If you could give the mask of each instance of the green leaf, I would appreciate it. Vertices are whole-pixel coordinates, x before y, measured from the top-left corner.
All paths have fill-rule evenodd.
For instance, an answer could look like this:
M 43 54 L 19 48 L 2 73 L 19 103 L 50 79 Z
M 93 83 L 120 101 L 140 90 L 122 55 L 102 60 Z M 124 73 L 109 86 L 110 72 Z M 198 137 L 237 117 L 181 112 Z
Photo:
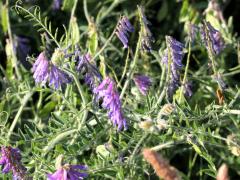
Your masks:
M 160 22 L 164 19 L 165 19 L 168 13 L 168 5 L 167 1 L 163 1 L 163 3 L 160 10 L 158 11 L 157 18 L 158 22 Z
M 74 0 L 64 0 L 62 7 L 62 10 L 71 11 L 72 8 L 74 4 Z
M 220 30 L 221 30 L 221 24 L 218 19 L 219 18 L 217 18 L 213 15 L 214 14 L 210 12 L 206 14 L 206 20 L 210 22 L 210 23 L 215 29 Z
M 99 145 L 98 147 L 97 145 L 96 151 L 97 155 L 101 158 L 103 159 L 106 158 L 110 157 L 111 154 L 109 150 L 108 151 L 105 145 Z
M 192 145 L 194 149 L 198 154 L 202 156 L 202 151 L 201 150 L 196 144 L 192 143 Z
M 43 118 L 48 116 L 50 113 L 51 112 L 52 112 L 57 104 L 56 102 L 52 101 L 51 101 L 47 103 L 40 112 L 40 116 Z
M 180 13 L 179 20 L 179 22 L 186 22 L 188 21 L 195 22 L 199 20 L 199 14 L 197 10 L 192 6 L 190 5 L 188 0 L 184 0 Z
M 179 20 L 180 22 L 184 22 L 189 20 L 189 4 L 188 0 L 184 0 L 180 13 L 180 17 Z

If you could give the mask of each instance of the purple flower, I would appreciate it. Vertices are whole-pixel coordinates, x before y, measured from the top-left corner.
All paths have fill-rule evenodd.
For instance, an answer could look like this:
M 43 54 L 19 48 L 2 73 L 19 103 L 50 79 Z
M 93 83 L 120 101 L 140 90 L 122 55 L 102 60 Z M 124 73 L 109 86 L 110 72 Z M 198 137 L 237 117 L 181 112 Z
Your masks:
M 62 0 L 54 0 L 52 6 L 53 10 L 59 10 L 61 8 Z
M 154 39 L 150 30 L 149 31 L 148 25 L 151 25 L 150 21 L 148 21 L 145 15 L 144 10 L 142 6 L 138 6 L 138 9 L 140 17 L 140 22 L 143 29 L 142 32 L 141 49 L 147 51 L 151 51 L 152 49 L 152 43 L 154 40 Z
M 151 85 L 151 80 L 148 76 L 142 75 L 135 75 L 134 77 L 134 81 L 138 88 L 141 93 L 146 96 L 147 92 L 149 89 Z
M 169 96 L 172 96 L 176 90 L 179 86 L 180 77 L 179 70 L 183 67 L 182 60 L 184 56 L 184 51 L 183 53 L 184 46 L 183 44 L 170 36 L 168 36 L 166 37 L 167 45 L 169 47 L 164 51 L 164 55 L 162 59 L 162 61 L 166 66 L 168 69 L 168 48 L 169 48 L 170 53 L 171 57 L 171 62 L 170 66 L 171 70 L 171 79 L 169 84 L 168 91 Z
M 113 125 L 118 127 L 118 130 L 121 130 L 122 128 L 126 129 L 127 127 L 126 120 L 123 116 L 122 111 L 120 98 L 118 93 L 115 87 L 115 83 L 114 82 L 111 78 L 107 77 L 99 84 L 99 86 L 94 89 L 94 93 L 96 94 L 98 100 L 103 98 L 102 107 L 108 110 L 108 115 L 113 124 Z
M 2 173 L 9 173 L 11 170 L 13 174 L 13 179 L 17 180 L 24 179 L 26 176 L 26 168 L 22 165 L 21 161 L 21 157 L 20 150 L 17 148 L 13 148 L 9 146 L 7 147 L 2 146 L 4 147 L 1 147 L 1 152 L 0 165 L 3 166 Z
M 82 56 L 81 57 L 80 52 L 77 52 L 76 56 L 76 60 L 78 64 L 76 69 L 81 72 L 84 73 L 85 70 L 85 72 L 84 79 L 86 84 L 93 90 L 94 89 L 97 82 L 97 81 L 101 81 L 102 79 L 101 75 L 98 70 L 95 64 L 94 64 L 90 62 L 91 58 L 90 54 L 88 53 Z
M 49 86 L 53 86 L 56 89 L 60 88 L 62 84 L 67 83 L 70 81 L 69 77 L 62 71 L 55 66 L 53 65 L 52 64 L 51 69 L 49 73 Z
M 41 52 L 33 66 L 33 70 L 34 74 L 33 76 L 35 80 L 36 83 L 40 83 L 45 84 L 48 78 L 49 65 L 49 61 L 46 57 L 44 52 Z
M 77 180 L 86 178 L 89 175 L 85 172 L 80 172 L 83 171 L 84 171 L 88 169 L 87 166 L 83 165 L 73 165 L 65 164 L 65 165 L 60 167 L 55 173 L 51 174 L 47 174 L 47 176 L 48 180 Z
M 223 38 L 221 36 L 220 32 L 213 27 L 209 22 L 206 22 L 201 28 L 201 37 L 204 44 L 208 49 L 208 38 L 212 47 L 213 53 L 217 55 L 218 54 L 225 48 L 225 44 Z
M 45 52 L 41 52 L 33 66 L 33 69 L 32 69 L 34 73 L 33 77 L 34 77 L 36 83 L 40 83 L 43 85 L 45 85 L 47 81 L 48 79 L 49 81 L 49 86 L 53 86 L 56 89 L 60 88 L 62 84 L 69 83 L 70 81 L 70 79 L 68 75 L 61 70 L 48 60 L 47 55 L 46 57 Z
M 123 43 L 125 49 L 126 48 L 128 47 L 128 39 L 129 35 L 128 32 L 132 32 L 134 31 L 134 27 L 131 24 L 127 17 L 123 16 L 120 20 L 117 28 L 116 34 L 122 43 Z

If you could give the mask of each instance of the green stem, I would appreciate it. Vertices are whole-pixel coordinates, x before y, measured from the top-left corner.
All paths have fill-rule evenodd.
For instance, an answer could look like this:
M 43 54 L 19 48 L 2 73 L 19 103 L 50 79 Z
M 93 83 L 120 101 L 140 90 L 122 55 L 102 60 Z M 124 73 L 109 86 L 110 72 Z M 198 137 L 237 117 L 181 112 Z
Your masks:
M 118 84 L 118 86 L 120 86 L 124 78 L 127 71 L 129 58 L 130 51 L 128 48 L 128 53 L 126 59 L 125 60 L 125 64 L 123 72 L 120 80 Z
M 223 74 L 223 77 L 234 76 L 232 75 L 239 74 L 240 72 L 240 70 L 237 70 L 235 71 Z
M 237 53 L 238 61 L 238 65 L 240 65 L 240 45 L 238 41 L 237 46 Z
M 141 46 L 142 35 L 143 27 L 141 27 L 141 29 L 139 33 L 139 36 L 136 49 L 133 61 L 130 67 L 130 71 L 128 75 L 127 80 L 126 80 L 120 95 L 120 99 L 122 99 L 127 88 L 129 84 L 132 79 L 135 67 L 136 66 L 139 55 L 140 46 Z
M 166 83 L 162 91 L 162 92 L 159 97 L 153 108 L 153 109 L 157 108 L 157 107 L 162 101 L 164 97 L 167 93 L 167 88 L 168 90 L 167 86 L 168 87 L 171 74 L 171 64 L 172 62 L 171 57 L 171 53 L 170 48 L 167 42 L 168 42 L 167 37 L 168 39 L 167 35 L 165 38 L 166 38 L 167 49 L 168 53 L 168 67 L 167 72 Z
M 132 160 L 137 153 L 138 150 L 141 145 L 146 139 L 148 137 L 149 133 L 144 133 L 146 134 L 142 136 L 140 140 L 139 140 L 132 153 L 130 157 L 129 156 L 129 161 L 127 162 L 131 163 Z
M 239 97 L 240 93 L 240 90 L 238 90 L 234 97 L 231 101 L 228 106 L 228 108 L 232 108 L 233 104 L 236 102 Z
M 84 7 L 83 5 L 84 9 L 84 13 L 86 18 L 88 22 L 88 24 L 91 24 L 91 20 L 88 12 L 87 5 L 87 0 L 84 0 L 83 3 Z
M 91 60 L 92 62 L 94 60 L 100 55 L 107 45 L 108 45 L 115 34 L 117 27 L 118 23 L 110 36 L 106 41 L 102 48 L 97 52 Z
M 64 95 L 64 99 L 69 97 L 70 91 L 70 85 L 68 84 L 67 83 Z M 61 106 L 59 108 L 60 111 L 63 111 L 65 107 L 66 104 L 65 103 L 61 103 Z
M 73 73 L 73 77 L 75 82 L 77 86 L 77 88 L 82 100 L 82 107 L 84 110 L 83 115 L 81 119 L 78 123 L 79 123 L 78 126 L 77 131 L 80 131 L 82 128 L 87 118 L 88 114 L 88 109 L 86 108 L 87 104 L 87 100 L 85 96 L 84 97 L 84 93 L 82 87 L 83 86 L 81 86 L 76 73 Z M 77 133 L 74 138 L 72 140 L 70 144 L 72 145 L 75 141 L 77 136 Z
M 87 99 L 85 98 L 83 90 L 81 85 L 80 84 L 79 79 L 78 81 L 78 77 L 76 73 L 71 74 L 73 75 L 73 78 L 76 84 L 77 88 L 82 100 L 83 104 L 83 106 L 86 106 L 87 104 Z
M 37 109 L 41 109 L 40 108 L 42 105 L 43 96 L 43 92 L 41 90 L 39 93 L 39 98 L 37 104 Z
M 76 9 L 78 1 L 79 0 L 74 0 L 74 2 L 71 12 L 71 18 L 70 18 L 71 20 L 74 16 Z
M 167 86 L 164 86 L 164 87 L 156 103 L 153 108 L 153 110 L 157 108 L 158 105 L 160 105 L 166 94 L 167 90 Z
M 166 36 L 167 47 L 168 55 L 168 66 L 167 77 L 166 81 L 168 86 L 170 78 L 171 74 L 171 65 L 172 63 L 171 52 L 167 38 L 169 37 Z
M 29 99 L 30 99 L 33 94 L 33 92 L 31 91 L 27 93 L 24 97 L 21 103 L 21 106 L 20 106 L 16 115 L 11 125 L 7 135 L 8 140 L 9 140 L 16 125 L 22 113 L 23 109 L 27 103 Z
M 188 53 L 186 65 L 183 79 L 182 84 L 180 89 L 180 93 L 179 102 L 183 101 L 182 100 L 184 86 L 186 82 L 187 78 L 188 71 L 189 67 L 191 52 L 191 44 L 192 42 L 191 37 L 188 44 Z
M 150 149 L 156 151 L 158 151 L 166 148 L 173 147 L 171 146 L 175 145 L 179 143 L 181 143 L 184 141 L 175 142 L 177 141 L 171 141 L 167 142 L 163 144 L 158 145 Z
M 162 70 L 160 82 L 159 86 L 159 90 L 161 90 L 164 84 L 164 80 L 166 72 L 166 66 L 164 65 L 162 65 Z

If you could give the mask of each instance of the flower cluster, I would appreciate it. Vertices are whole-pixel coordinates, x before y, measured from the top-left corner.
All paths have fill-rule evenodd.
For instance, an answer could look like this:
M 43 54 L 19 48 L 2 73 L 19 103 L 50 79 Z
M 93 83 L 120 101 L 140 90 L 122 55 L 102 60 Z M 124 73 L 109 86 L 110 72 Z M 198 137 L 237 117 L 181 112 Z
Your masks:
M 210 41 L 211 47 L 211 50 L 212 48 L 214 54 L 218 55 L 225 47 L 225 44 L 223 39 L 219 31 L 214 28 L 209 22 L 206 22 L 201 28 L 201 37 L 203 42 L 207 48 L 210 48 L 210 47 L 208 47 L 209 42 L 207 41 Z
M 131 24 L 127 17 L 123 16 L 120 20 L 117 28 L 116 34 L 117 36 L 123 44 L 125 49 L 126 47 L 127 49 L 128 45 L 129 32 L 133 32 L 134 31 L 134 27 Z
M 102 107 L 108 110 L 108 115 L 113 124 L 113 125 L 118 127 L 118 130 L 121 130 L 122 128 L 126 129 L 127 127 L 126 120 L 123 116 L 122 111 L 120 98 L 118 93 L 115 87 L 115 83 L 114 82 L 111 78 L 107 77 L 99 84 L 99 86 L 94 89 L 94 93 L 96 94 L 98 100 L 103 98 Z
M 47 57 L 44 51 L 40 53 L 36 61 L 33 66 L 33 69 L 32 69 L 34 73 L 33 77 L 34 77 L 36 83 L 40 83 L 43 85 L 45 85 L 48 79 L 49 81 L 49 86 L 53 86 L 56 89 L 60 88 L 62 84 L 69 83 L 70 81 L 70 80 L 69 76 L 52 63 Z
M 143 29 L 142 32 L 141 49 L 147 51 L 151 51 L 152 49 L 152 43 L 154 40 L 154 39 L 151 32 L 148 27 L 148 25 L 151 25 L 150 21 L 148 21 L 144 13 L 143 7 L 142 6 L 138 6 L 138 9 L 140 17 L 140 22 L 142 26 Z
M 65 164 L 65 165 L 60 167 L 56 172 L 52 174 L 48 174 L 47 176 L 48 180 L 78 180 L 86 178 L 89 175 L 85 172 L 80 172 L 80 170 L 82 171 L 86 171 L 88 169 L 87 166 L 83 165 L 73 165 Z
M 147 92 L 149 89 L 151 85 L 151 80 L 148 76 L 142 75 L 135 75 L 134 77 L 134 81 L 139 90 L 142 94 L 146 96 Z
M 164 55 L 162 59 L 163 63 L 166 65 L 167 69 L 168 67 L 169 60 L 168 53 L 169 50 L 171 59 L 170 63 L 170 67 L 171 77 L 170 83 L 168 89 L 168 95 L 171 97 L 179 86 L 180 84 L 180 77 L 179 70 L 183 67 L 182 60 L 184 56 L 184 51 L 183 53 L 184 46 L 183 44 L 170 36 L 167 36 L 166 39 L 168 48 L 164 51 Z
M 1 147 L 1 152 L 0 165 L 3 166 L 2 173 L 9 173 L 11 170 L 13 174 L 13 179 L 18 180 L 22 179 L 26 179 L 26 168 L 22 165 L 21 161 L 21 157 L 20 150 L 17 148 L 13 148 L 9 146 L 7 147 L 2 146 L 4 147 Z

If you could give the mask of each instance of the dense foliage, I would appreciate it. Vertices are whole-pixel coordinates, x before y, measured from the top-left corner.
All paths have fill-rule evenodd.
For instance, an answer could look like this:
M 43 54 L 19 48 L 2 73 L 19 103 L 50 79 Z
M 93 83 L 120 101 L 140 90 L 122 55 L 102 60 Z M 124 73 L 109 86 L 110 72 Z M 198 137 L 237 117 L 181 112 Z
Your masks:
M 0 179 L 86 179 L 159 179 L 180 179 L 215 179 L 222 180 L 227 168 L 230 179 L 239 179 L 240 153 L 240 101 L 239 97 L 240 49 L 237 24 L 235 17 L 238 11 L 237 2 L 225 0 L 198 1 L 190 0 L 79 0 L 24 0 L 20 1 L 0 0 L 0 133 L 0 165 L 2 169 Z M 223 163 L 227 164 L 222 168 L 218 169 Z

